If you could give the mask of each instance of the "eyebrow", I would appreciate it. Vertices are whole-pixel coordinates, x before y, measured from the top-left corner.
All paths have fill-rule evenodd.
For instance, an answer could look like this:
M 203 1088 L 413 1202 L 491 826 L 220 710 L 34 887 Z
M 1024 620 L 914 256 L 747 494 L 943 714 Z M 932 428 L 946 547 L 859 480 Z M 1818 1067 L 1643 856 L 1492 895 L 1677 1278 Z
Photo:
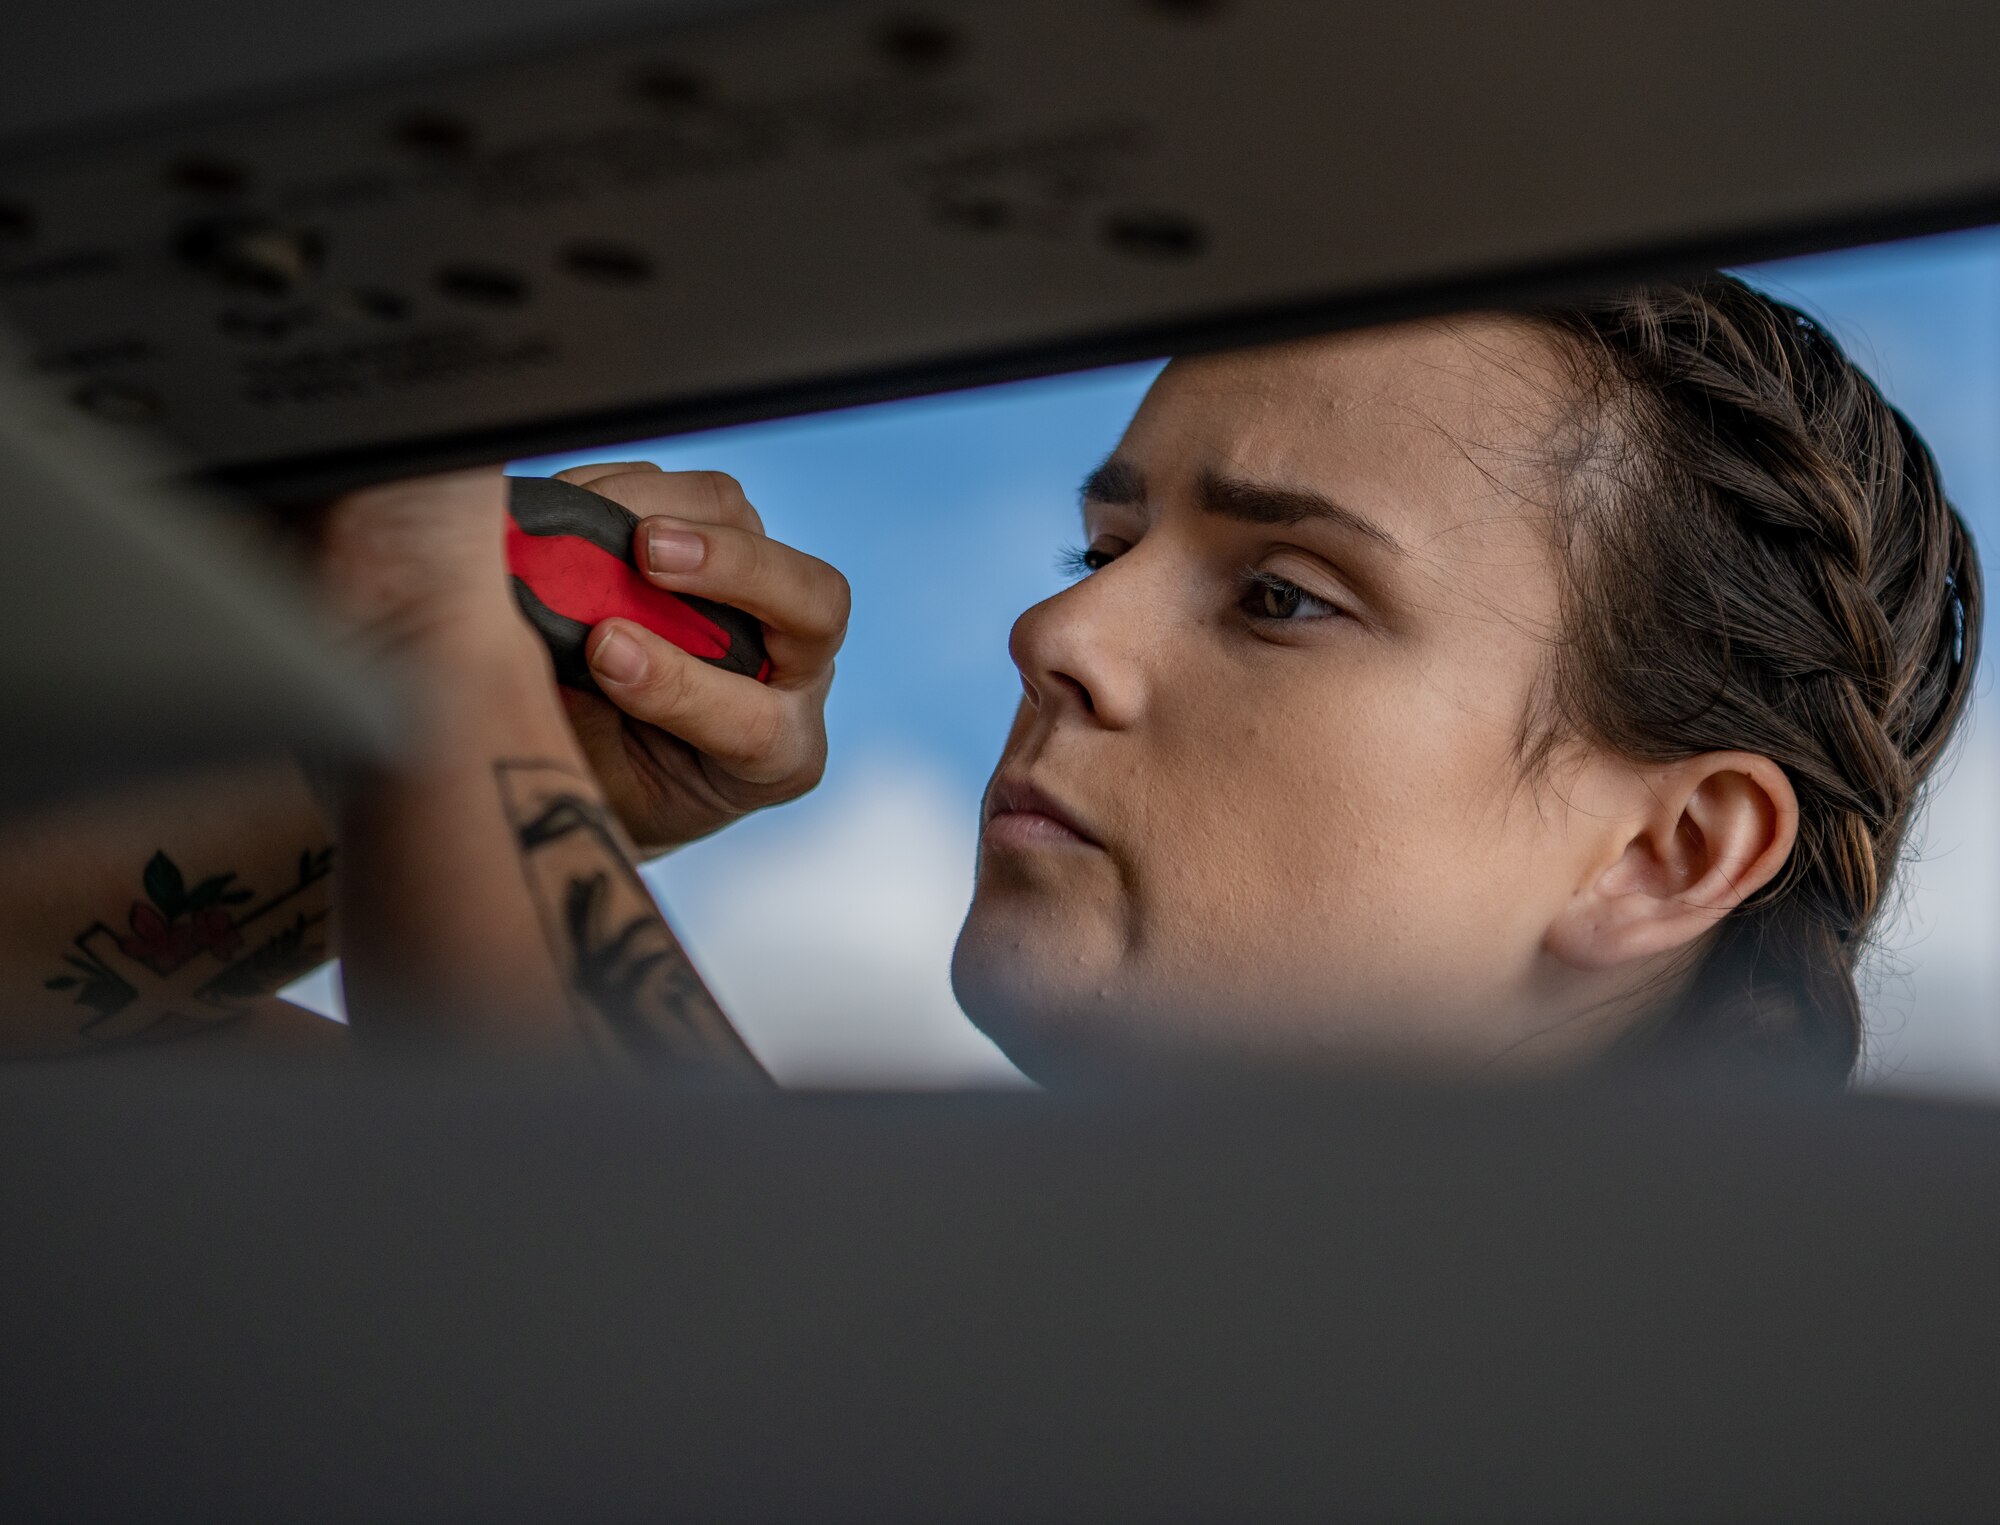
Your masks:
M 1244 523 L 1282 525 L 1311 521 L 1331 523 L 1396 554 L 1405 554 L 1405 548 L 1393 535 L 1368 518 L 1313 490 L 1263 484 L 1206 470 L 1197 479 L 1195 501 L 1203 511 Z M 1130 507 L 1145 502 L 1146 490 L 1143 476 L 1130 464 L 1114 456 L 1087 475 L 1080 492 L 1084 502 Z
M 1100 464 L 1087 475 L 1080 489 L 1080 496 L 1085 503 L 1093 502 L 1117 506 L 1135 506 L 1143 503 L 1146 495 L 1144 482 L 1137 470 L 1125 461 L 1112 457 Z

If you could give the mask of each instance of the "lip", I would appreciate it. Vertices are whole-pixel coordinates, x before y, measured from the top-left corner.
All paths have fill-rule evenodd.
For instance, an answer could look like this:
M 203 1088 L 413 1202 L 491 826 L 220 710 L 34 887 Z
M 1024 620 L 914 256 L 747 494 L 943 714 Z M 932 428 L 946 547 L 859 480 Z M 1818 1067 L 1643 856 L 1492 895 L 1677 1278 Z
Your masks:
M 1005 846 L 1080 846 L 1098 848 L 1102 846 L 1071 808 L 1040 786 L 1022 777 L 1004 777 L 997 779 L 988 793 L 984 837 L 991 844 Z

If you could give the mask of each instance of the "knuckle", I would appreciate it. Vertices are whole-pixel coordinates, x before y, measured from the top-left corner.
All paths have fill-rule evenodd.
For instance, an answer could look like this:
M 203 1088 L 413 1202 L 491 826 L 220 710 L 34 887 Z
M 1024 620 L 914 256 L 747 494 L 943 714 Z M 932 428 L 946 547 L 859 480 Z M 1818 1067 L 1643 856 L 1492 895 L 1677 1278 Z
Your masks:
M 660 660 L 658 654 L 648 653 L 648 675 L 638 687 L 653 715 L 665 717 L 677 717 L 688 708 L 695 696 L 692 676 L 685 661 Z
M 644 489 L 640 486 L 642 473 L 618 469 L 614 470 L 601 470 L 580 476 L 575 483 L 598 496 L 636 511 L 635 504 L 640 500 L 634 495 Z
M 661 468 L 653 462 L 640 460 L 589 463 L 564 469 L 555 473 L 553 478 L 577 485 L 586 485 L 623 476 L 661 473 Z
M 803 794 L 817 787 L 824 777 L 827 760 L 827 750 L 823 740 L 808 758 L 802 767 L 794 776 L 797 794 Z
M 762 533 L 762 521 L 738 480 L 728 473 L 715 470 L 699 470 L 684 474 L 696 500 L 705 510 L 704 516 L 713 522 L 740 526 L 756 533 Z
M 710 574 L 735 584 L 749 584 L 753 590 L 761 588 L 767 574 L 762 550 L 755 537 L 733 526 L 713 525 L 704 528 L 703 535 L 707 545 L 707 569 Z
M 851 615 L 852 601 L 851 585 L 843 574 L 827 563 L 819 562 L 823 574 L 821 581 L 826 602 L 824 628 L 828 634 L 844 633 Z
M 743 781 L 766 784 L 783 772 L 781 759 L 786 727 L 782 713 L 761 695 L 753 696 L 751 702 L 732 709 L 724 723 L 717 724 L 700 745 L 700 749 Z
M 691 473 L 691 483 L 714 511 L 721 515 L 738 508 L 746 502 L 740 483 L 728 473 L 712 470 L 702 470 Z
M 784 716 L 775 705 L 760 703 L 746 713 L 739 728 L 737 742 L 740 760 L 747 762 L 768 760 L 776 753 L 784 739 L 786 728 Z
M 796 618 L 802 634 L 823 638 L 834 638 L 844 633 L 851 611 L 851 589 L 845 577 L 828 564 L 812 559 L 802 585 Z

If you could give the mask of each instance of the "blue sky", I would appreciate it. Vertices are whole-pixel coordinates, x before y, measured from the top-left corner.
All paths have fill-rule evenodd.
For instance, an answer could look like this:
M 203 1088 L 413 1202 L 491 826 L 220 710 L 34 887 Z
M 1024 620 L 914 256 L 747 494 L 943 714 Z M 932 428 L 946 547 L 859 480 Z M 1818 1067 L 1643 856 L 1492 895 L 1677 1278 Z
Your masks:
M 1110 450 L 1157 367 L 1145 364 L 518 463 L 516 471 L 547 472 L 585 460 L 646 458 L 668 469 L 719 468 L 739 478 L 773 534 L 840 566 L 854 588 L 854 616 L 827 714 L 832 757 L 820 792 L 667 859 L 650 876 L 725 999 L 778 1070 L 803 1077 L 846 1074 L 840 1053 L 917 1054 L 928 1040 L 915 1027 L 867 1013 L 922 1007 L 938 1060 L 930 1072 L 913 1059 L 904 1074 L 979 1079 L 1004 1070 L 955 1017 L 941 973 L 969 877 L 975 801 L 1003 737 L 1019 685 L 1004 648 L 1015 615 L 1062 584 L 1055 557 L 1077 538 L 1076 490 L 1083 475 Z M 1744 273 L 1824 319 L 1933 444 L 1954 495 L 1982 542 L 1991 583 L 2000 524 L 2000 230 L 1983 230 L 1784 262 Z M 1915 957 L 1936 964 L 1959 926 L 2000 921 L 2000 889 L 1959 858 L 1951 888 L 1919 886 L 1920 918 L 1942 907 L 1942 928 Z M 2000 1073 L 2000 1039 L 1968 1026 L 1937 1051 Z M 1989 831 L 1955 805 L 1946 835 Z M 1960 982 L 1990 998 L 1994 972 L 1982 966 Z M 1960 788 L 2000 795 L 2000 772 Z M 2000 841 L 1981 838 L 1964 852 L 2000 857 Z M 839 1019 L 825 1014 L 829 981 L 841 987 Z

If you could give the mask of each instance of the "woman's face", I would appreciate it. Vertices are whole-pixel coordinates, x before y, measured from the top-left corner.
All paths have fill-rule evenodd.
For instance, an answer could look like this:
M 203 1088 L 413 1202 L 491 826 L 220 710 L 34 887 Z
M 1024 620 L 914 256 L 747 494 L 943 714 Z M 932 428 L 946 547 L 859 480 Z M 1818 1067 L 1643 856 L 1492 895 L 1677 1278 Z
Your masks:
M 1018 620 L 1010 642 L 1025 693 L 988 793 L 975 896 L 954 957 L 954 981 L 965 1010 L 1032 1074 L 1091 1073 L 1205 1052 L 1432 1064 L 1559 1063 L 1607 1040 L 1542 944 L 1551 922 L 1598 865 L 1587 768 L 1532 782 L 1518 753 L 1559 611 L 1558 563 L 1535 483 L 1562 394 L 1557 362 L 1528 326 L 1498 320 L 1409 326 L 1172 364 L 1154 386 L 1112 458 L 1085 485 L 1081 542 L 1090 571 Z

